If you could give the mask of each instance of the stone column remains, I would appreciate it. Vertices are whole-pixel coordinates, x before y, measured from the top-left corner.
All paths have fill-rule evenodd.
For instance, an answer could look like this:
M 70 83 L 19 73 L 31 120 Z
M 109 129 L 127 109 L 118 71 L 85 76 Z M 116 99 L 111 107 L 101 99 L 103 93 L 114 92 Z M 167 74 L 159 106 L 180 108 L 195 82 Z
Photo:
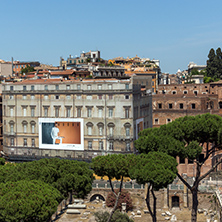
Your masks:
M 163 208 L 164 210 L 168 210 L 169 208 L 169 192 L 168 188 L 164 188 L 164 204 Z
M 183 197 L 184 201 L 183 199 L 184 203 L 184 208 L 188 208 L 188 189 L 186 185 L 184 183 L 184 193 L 183 195 L 184 199 Z M 183 177 L 187 182 L 187 175 L 185 174 L 184 173 Z

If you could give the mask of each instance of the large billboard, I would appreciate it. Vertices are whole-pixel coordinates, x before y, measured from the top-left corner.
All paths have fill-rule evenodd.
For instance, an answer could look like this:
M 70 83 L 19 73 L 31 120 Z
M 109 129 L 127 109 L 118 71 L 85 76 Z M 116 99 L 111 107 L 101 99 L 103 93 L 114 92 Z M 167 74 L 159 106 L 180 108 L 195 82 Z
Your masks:
M 54 149 L 75 150 L 84 150 L 84 138 L 83 123 L 83 119 L 79 118 L 39 118 L 39 148 L 50 149 Z

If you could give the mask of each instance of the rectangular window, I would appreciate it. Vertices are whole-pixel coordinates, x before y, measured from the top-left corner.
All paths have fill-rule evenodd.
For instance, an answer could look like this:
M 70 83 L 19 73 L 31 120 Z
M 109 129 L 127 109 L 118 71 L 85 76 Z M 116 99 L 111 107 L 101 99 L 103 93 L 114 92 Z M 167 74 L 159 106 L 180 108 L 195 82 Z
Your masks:
M 27 98 L 27 96 L 25 95 L 23 95 L 23 100 L 26 100 Z
M 70 100 L 71 99 L 71 95 L 67 95 L 66 98 L 68 100 Z
M 35 139 L 32 138 L 32 147 L 35 147 Z
M 87 130 L 88 128 L 88 135 L 92 135 L 92 127 L 90 126 L 88 126 Z
M 185 164 L 185 158 L 179 157 L 179 163 L 181 164 Z
M 109 142 L 109 150 L 113 150 L 113 142 Z
M 103 127 L 101 126 L 99 126 L 99 136 L 102 136 L 103 134 Z
M 91 85 L 87 85 L 87 90 L 91 90 Z
M 109 135 L 112 136 L 113 136 L 113 127 L 109 127 Z
M 129 89 L 129 84 L 125 84 L 125 89 Z
M 59 85 L 55 85 L 55 89 L 58 90 L 59 90 Z
M 71 109 L 72 108 L 68 107 L 66 109 L 66 117 L 71 117 Z
M 169 123 L 171 122 L 171 119 L 169 118 L 168 117 L 166 122 Z
M 10 95 L 9 98 L 11 100 L 15 97 L 12 95 Z
M 10 91 L 13 91 L 14 90 L 12 85 L 11 87 L 10 85 Z
M 196 108 L 196 106 L 194 102 L 192 105 L 191 103 L 191 108 L 194 109 Z
M 59 99 L 59 95 L 56 95 L 55 98 L 57 101 Z
M 77 84 L 77 90 L 80 90 L 81 89 L 81 85 L 79 84 Z
M 168 105 L 169 109 L 172 109 L 173 108 L 173 104 L 171 103 L 169 104 Z
M 13 117 L 14 113 L 14 109 L 12 108 L 10 108 L 10 116 Z
M 158 109 L 162 109 L 162 103 L 159 103 L 158 105 Z
M 24 138 L 24 144 L 23 144 L 26 148 L 27 144 L 27 140 L 28 139 Z
M 130 142 L 126 142 L 126 151 L 130 151 Z
M 34 117 L 35 115 L 35 108 L 33 107 L 31 107 L 31 117 Z
M 59 107 L 55 107 L 55 117 L 58 118 L 59 116 Z
M 154 124 L 158 124 L 159 122 L 160 121 L 156 118 L 155 120 L 154 118 Z
M 77 99 L 80 100 L 81 99 L 81 95 L 77 95 Z
M 92 150 L 92 141 L 88 141 L 88 149 L 91 150 Z
M 10 124 L 10 133 L 14 133 L 14 124 Z
M 87 117 L 92 117 L 92 108 L 87 108 Z
M 14 146 L 14 138 L 10 138 L 10 145 L 13 146 Z
M 33 92 L 34 88 L 34 85 L 31 85 L 31 89 Z
M 44 95 L 44 99 L 47 100 L 48 100 L 49 96 L 48 98 L 48 95 Z
M 66 85 L 66 89 L 69 90 L 70 90 L 70 85 Z
M 113 117 L 113 108 L 109 108 L 108 113 L 109 117 Z
M 77 117 L 81 117 L 81 108 L 77 108 Z
M 180 109 L 183 109 L 183 103 L 180 103 Z
M 101 90 L 102 89 L 102 85 L 100 83 L 98 86 L 98 90 Z
M 103 150 L 103 141 L 99 141 L 99 150 Z
M 27 124 L 24 124 L 23 127 L 23 132 L 26 133 L 27 133 Z
M 112 100 L 113 99 L 113 95 L 109 95 L 109 99 Z
M 33 133 L 34 135 L 35 131 L 35 125 L 33 123 L 31 126 L 31 133 Z
M 128 127 L 126 127 L 126 135 L 127 137 L 130 136 L 130 128 Z
M 102 108 L 99 108 L 98 111 L 98 117 L 101 118 L 102 118 Z
M 31 96 L 31 100 L 34 100 L 35 99 L 35 95 L 32 94 Z
M 45 85 L 45 90 L 48 90 L 48 85 Z
M 27 115 L 27 109 L 25 108 L 23 108 L 23 116 L 26 117 Z
M 102 95 L 98 95 L 98 99 L 101 100 L 102 99 Z
M 92 95 L 87 95 L 87 99 L 86 97 L 87 100 L 92 100 Z
M 23 91 L 26 91 L 26 86 L 23 86 Z
M 112 88 L 112 84 L 108 84 L 108 89 L 111 90 Z
M 48 107 L 44 107 L 44 117 L 48 117 Z
M 125 95 L 125 99 L 129 99 L 129 95 Z
M 125 110 L 125 118 L 129 118 L 129 109 L 127 107 Z

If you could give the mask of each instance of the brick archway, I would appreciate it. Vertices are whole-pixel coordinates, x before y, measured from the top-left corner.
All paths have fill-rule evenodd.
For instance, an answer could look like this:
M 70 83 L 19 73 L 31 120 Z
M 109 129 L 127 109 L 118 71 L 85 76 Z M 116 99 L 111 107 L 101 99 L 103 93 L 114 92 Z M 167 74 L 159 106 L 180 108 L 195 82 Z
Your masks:
M 93 194 L 90 198 L 90 202 L 91 202 L 97 199 L 98 197 L 99 199 L 100 200 L 105 201 L 105 199 L 103 195 L 96 193 L 97 194 Z

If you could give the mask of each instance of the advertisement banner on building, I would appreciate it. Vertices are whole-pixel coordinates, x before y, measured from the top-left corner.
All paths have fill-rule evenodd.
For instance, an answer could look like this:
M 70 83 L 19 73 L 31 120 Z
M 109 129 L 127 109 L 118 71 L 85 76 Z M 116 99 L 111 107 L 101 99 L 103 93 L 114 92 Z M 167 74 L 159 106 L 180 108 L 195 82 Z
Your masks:
M 79 118 L 39 118 L 39 148 L 50 149 L 76 150 L 84 150 L 84 134 L 83 119 Z

